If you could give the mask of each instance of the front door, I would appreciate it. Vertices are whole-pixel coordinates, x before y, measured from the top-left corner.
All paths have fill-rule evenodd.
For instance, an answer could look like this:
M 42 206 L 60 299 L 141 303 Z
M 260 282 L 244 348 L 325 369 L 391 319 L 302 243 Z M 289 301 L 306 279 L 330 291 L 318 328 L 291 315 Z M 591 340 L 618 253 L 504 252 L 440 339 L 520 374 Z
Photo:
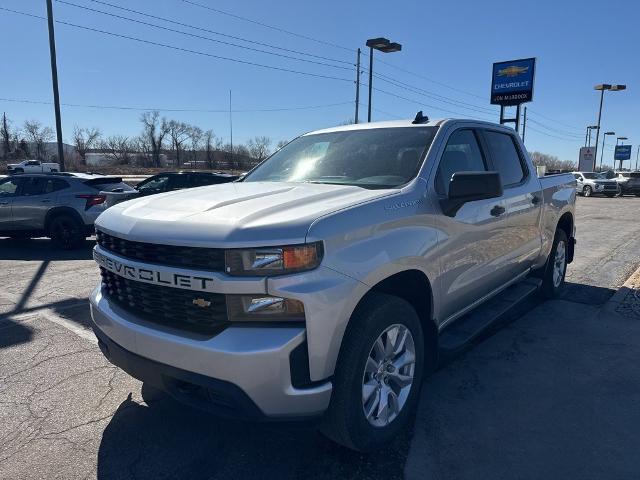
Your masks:
M 22 179 L 20 178 L 11 177 L 0 180 L 0 231 L 6 231 L 13 230 L 12 217 L 12 206 L 14 198 L 17 196 Z
M 506 206 L 503 198 L 497 198 L 467 202 L 451 217 L 442 214 L 437 216 L 441 223 L 439 237 L 440 268 L 439 289 L 443 300 L 438 315 L 440 323 L 459 312 L 500 286 L 507 280 L 504 272 L 507 239 Z M 488 171 L 488 163 L 480 146 L 477 132 L 472 129 L 460 129 L 451 134 L 441 157 L 434 181 L 434 188 L 440 198 L 447 197 L 450 180 L 454 173 L 466 171 Z

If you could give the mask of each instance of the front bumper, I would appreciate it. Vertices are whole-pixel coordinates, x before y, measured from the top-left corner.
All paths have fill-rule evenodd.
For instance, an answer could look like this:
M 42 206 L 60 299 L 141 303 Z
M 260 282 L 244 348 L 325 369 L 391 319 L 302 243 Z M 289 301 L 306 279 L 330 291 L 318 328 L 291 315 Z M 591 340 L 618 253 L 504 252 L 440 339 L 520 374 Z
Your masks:
M 246 326 L 230 327 L 214 337 L 205 339 L 160 329 L 141 319 L 135 318 L 107 300 L 98 286 L 90 297 L 93 323 L 103 351 L 110 361 L 135 377 L 164 390 L 185 403 L 221 414 L 256 419 L 286 419 L 321 415 L 328 407 L 332 386 L 330 382 L 319 382 L 308 388 L 295 388 L 292 384 L 291 356 L 296 348 L 305 344 L 306 336 L 304 327 L 260 327 Z

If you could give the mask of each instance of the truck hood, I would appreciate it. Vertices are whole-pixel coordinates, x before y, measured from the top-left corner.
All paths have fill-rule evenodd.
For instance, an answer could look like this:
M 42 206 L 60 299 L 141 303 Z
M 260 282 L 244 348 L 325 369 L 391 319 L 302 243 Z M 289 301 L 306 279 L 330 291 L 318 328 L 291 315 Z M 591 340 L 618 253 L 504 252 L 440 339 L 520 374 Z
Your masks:
M 177 191 L 127 201 L 106 210 L 96 221 L 96 226 L 110 234 L 136 241 L 176 245 L 227 248 L 239 246 L 269 246 L 304 242 L 310 225 L 319 217 L 365 202 L 399 193 L 398 189 L 371 190 L 353 186 L 301 183 L 251 182 L 237 182 Z

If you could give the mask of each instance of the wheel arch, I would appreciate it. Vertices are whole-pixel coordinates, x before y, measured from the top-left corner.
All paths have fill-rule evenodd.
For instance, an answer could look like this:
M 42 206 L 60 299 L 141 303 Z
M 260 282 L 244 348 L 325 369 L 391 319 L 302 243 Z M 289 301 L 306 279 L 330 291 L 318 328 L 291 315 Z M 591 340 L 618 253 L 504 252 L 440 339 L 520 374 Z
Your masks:
M 568 256 L 567 263 L 572 263 L 574 256 L 575 245 L 574 230 L 574 218 L 572 212 L 565 212 L 559 219 L 556 228 L 564 231 L 567 237 L 568 241 Z
M 47 236 L 50 234 L 50 226 L 52 221 L 56 218 L 62 215 L 67 215 L 71 216 L 77 220 L 80 225 L 84 226 L 84 222 L 81 216 L 73 208 L 61 206 L 59 207 L 54 207 L 48 211 L 45 217 L 44 226 L 44 230 Z
M 434 318 L 434 304 L 432 283 L 423 271 L 416 269 L 407 269 L 393 274 L 381 280 L 370 288 L 359 301 L 354 309 L 354 313 L 372 294 L 381 293 L 398 297 L 408 302 L 415 310 L 418 315 L 423 330 L 425 350 L 425 372 L 431 372 L 437 367 L 438 339 L 438 330 Z

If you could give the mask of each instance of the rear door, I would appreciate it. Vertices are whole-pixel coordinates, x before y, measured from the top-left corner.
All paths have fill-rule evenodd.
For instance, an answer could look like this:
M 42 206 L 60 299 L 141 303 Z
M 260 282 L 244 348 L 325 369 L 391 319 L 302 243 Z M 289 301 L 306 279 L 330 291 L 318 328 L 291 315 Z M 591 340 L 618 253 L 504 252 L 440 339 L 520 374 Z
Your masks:
M 171 175 L 169 182 L 169 190 L 178 190 L 192 187 L 193 185 L 192 181 L 193 175 L 186 173 L 182 173 L 184 174 L 179 174 Z
M 536 174 L 531 171 L 528 163 L 519 141 L 513 134 L 502 131 L 489 129 L 481 129 L 492 168 L 500 174 L 508 217 L 508 232 L 505 237 L 506 243 L 504 247 L 507 273 L 510 279 L 529 269 L 533 263 L 539 256 L 542 239 L 540 231 L 540 219 L 542 212 L 542 194 L 540 182 Z
M 438 216 L 438 220 L 442 221 L 439 248 L 441 265 L 440 290 L 443 300 L 439 314 L 441 322 L 461 311 L 503 284 L 505 280 L 504 268 L 506 251 L 505 246 L 508 241 L 506 234 L 506 206 L 502 198 L 466 202 L 451 218 L 443 214 Z M 454 131 L 449 137 L 437 168 L 433 187 L 439 198 L 446 198 L 451 178 L 455 172 L 470 171 L 489 171 L 489 165 L 480 144 L 477 131 L 471 128 L 463 128 Z
M 19 187 L 23 180 L 23 178 L 10 177 L 0 180 L 0 231 L 7 231 L 13 229 L 12 218 L 12 207 L 13 201 L 19 193 Z
M 25 230 L 40 230 L 44 228 L 44 222 L 46 215 L 50 208 L 55 205 L 57 194 L 55 190 L 54 178 L 40 177 L 25 177 L 18 196 L 14 198 L 12 209 L 13 222 L 16 229 Z

